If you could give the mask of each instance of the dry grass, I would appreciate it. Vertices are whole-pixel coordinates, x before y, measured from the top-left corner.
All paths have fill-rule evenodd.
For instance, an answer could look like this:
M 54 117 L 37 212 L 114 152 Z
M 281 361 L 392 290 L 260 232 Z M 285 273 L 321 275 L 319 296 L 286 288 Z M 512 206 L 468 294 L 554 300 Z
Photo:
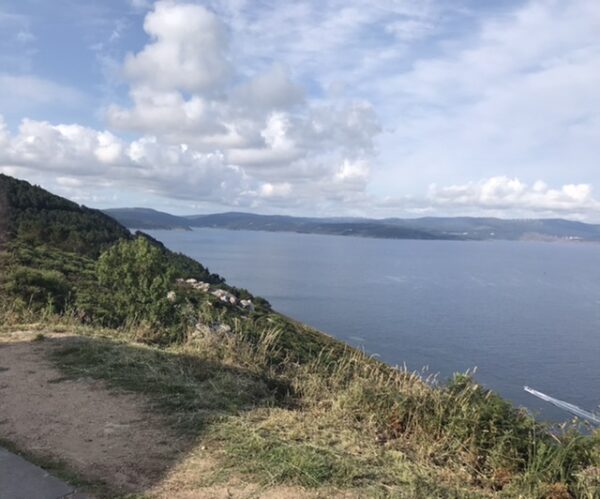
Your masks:
M 227 481 L 233 476 L 246 476 L 267 486 L 282 484 L 320 490 L 347 491 L 362 497 L 519 497 L 535 498 L 568 497 L 598 498 L 600 478 L 600 433 L 586 437 L 573 428 L 551 429 L 535 422 L 531 417 L 475 383 L 468 375 L 459 375 L 446 386 L 436 386 L 413 373 L 393 369 L 349 348 L 344 352 L 329 349 L 305 362 L 293 361 L 280 344 L 280 332 L 274 327 L 251 331 L 249 321 L 233 319 L 230 328 L 206 330 L 189 335 L 184 343 L 161 347 L 131 342 L 132 332 L 77 327 L 77 333 L 103 339 L 81 343 L 81 348 L 61 351 L 54 360 L 67 374 L 105 379 L 113 386 L 147 394 L 181 431 L 190 432 L 206 441 L 219 465 L 219 473 L 202 480 Z M 218 318 L 208 316 L 203 318 L 213 324 Z

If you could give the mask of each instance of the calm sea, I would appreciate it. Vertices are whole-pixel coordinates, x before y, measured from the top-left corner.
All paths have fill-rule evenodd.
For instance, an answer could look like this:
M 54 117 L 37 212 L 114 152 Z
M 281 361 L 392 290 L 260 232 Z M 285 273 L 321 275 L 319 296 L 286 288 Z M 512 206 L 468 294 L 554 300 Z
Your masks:
M 199 229 L 191 232 L 169 231 L 148 231 L 170 248 L 193 257 L 226 278 L 229 283 L 267 298 L 277 310 L 380 357 L 384 361 L 447 378 L 454 372 L 477 368 L 476 377 L 480 382 L 547 419 L 569 419 L 568 414 L 532 397 L 522 390 L 525 385 L 588 410 L 597 410 L 600 403 L 600 244 L 517 242 L 474 242 L 387 240 L 331 236 L 210 229 Z

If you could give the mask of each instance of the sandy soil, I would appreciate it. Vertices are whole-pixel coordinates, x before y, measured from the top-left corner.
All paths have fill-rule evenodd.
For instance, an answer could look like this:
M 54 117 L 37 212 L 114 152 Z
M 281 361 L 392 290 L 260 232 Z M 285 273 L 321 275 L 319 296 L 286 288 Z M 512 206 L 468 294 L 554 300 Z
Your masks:
M 178 456 L 181 444 L 161 418 L 145 410 L 146 401 L 137 395 L 109 392 L 102 382 L 87 379 L 67 380 L 46 358 L 47 350 L 56 346 L 52 341 L 31 342 L 32 333 L 14 333 L 9 337 L 0 339 L 0 435 L 20 448 L 45 458 L 59 458 L 87 479 L 108 481 L 119 490 L 128 491 L 142 490 L 151 486 L 157 476 L 161 476 Z M 69 339 L 61 338 L 61 344 Z
M 291 487 L 263 488 L 253 484 L 237 482 L 211 487 L 199 485 L 203 476 L 214 472 L 216 464 L 210 457 L 201 442 L 190 442 L 181 439 L 169 428 L 163 418 L 149 411 L 149 401 L 140 395 L 110 391 L 103 382 L 87 379 L 69 380 L 47 359 L 51 350 L 71 341 L 78 341 L 75 337 L 44 332 L 46 341 L 32 341 L 37 332 L 14 332 L 0 336 L 0 437 L 10 442 L 22 450 L 44 459 L 59 460 L 82 478 L 102 481 L 121 493 L 144 492 L 152 497 L 175 499 L 261 498 L 266 499 L 284 498 L 333 497 Z

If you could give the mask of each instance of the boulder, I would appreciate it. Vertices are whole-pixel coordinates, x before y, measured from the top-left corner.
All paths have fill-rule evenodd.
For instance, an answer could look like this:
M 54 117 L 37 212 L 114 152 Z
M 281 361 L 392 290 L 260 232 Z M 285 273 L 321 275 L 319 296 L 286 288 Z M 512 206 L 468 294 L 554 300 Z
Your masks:
M 200 291 L 204 292 L 208 292 L 210 288 L 210 287 L 209 283 L 204 282 L 200 281 L 193 284 L 192 285 L 193 288 Z
M 232 294 L 224 290 L 220 289 L 215 289 L 212 293 L 215 297 L 219 298 L 222 301 L 226 303 L 235 304 L 237 303 L 237 298 Z
M 255 308 L 251 300 L 241 300 L 240 303 L 242 307 L 251 311 L 254 311 L 255 309 Z

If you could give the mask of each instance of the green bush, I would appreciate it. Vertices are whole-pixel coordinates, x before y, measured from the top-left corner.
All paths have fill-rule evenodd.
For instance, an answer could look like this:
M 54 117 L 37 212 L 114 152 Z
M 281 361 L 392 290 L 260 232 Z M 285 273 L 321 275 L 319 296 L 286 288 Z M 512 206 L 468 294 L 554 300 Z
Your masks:
M 42 270 L 21 266 L 17 266 L 11 270 L 4 285 L 7 292 L 26 305 L 36 309 L 48 306 L 54 312 L 63 312 L 72 293 L 71 288 L 65 276 L 61 272 L 54 270 Z
M 145 323 L 153 327 L 173 324 L 175 320 L 175 306 L 167 298 L 167 294 L 172 288 L 174 277 L 174 271 L 161 251 L 143 238 L 139 237 L 130 241 L 123 240 L 111 247 L 100 255 L 96 265 L 96 272 L 99 282 L 110 294 L 110 299 L 116 316 L 124 322 Z

